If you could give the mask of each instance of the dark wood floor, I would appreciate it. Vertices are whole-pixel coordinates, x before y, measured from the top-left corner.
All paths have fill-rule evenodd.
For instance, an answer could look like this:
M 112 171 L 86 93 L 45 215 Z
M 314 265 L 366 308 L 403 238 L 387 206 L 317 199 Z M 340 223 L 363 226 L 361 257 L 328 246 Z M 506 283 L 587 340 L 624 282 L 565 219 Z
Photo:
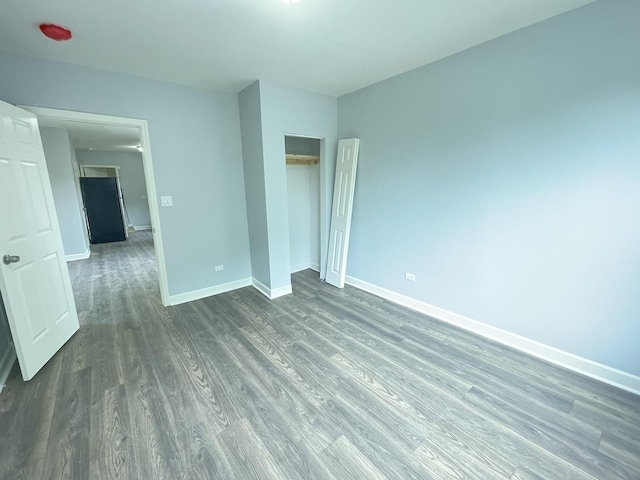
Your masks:
M 251 287 L 167 309 L 160 305 L 150 234 L 138 233 L 125 244 L 94 246 L 91 259 L 69 264 L 82 328 L 32 381 L 23 384 L 16 367 L 0 397 L 0 479 L 325 479 L 541 479 L 640 479 L 640 397 L 568 372 L 352 288 L 338 290 L 319 281 L 317 273 L 308 270 L 293 276 L 293 294 L 271 302 Z

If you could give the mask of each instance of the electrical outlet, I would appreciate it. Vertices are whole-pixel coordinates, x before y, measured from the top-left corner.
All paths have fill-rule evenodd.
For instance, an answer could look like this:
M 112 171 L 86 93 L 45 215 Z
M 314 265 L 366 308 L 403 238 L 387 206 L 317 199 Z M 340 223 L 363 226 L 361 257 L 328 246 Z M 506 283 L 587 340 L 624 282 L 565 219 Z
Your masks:
M 165 207 L 169 207 L 173 205 L 171 196 L 161 196 L 161 206 Z
M 215 271 L 218 272 L 224 270 L 224 265 L 219 265 L 215 266 Z
M 405 279 L 409 281 L 415 282 L 416 278 L 415 274 L 410 273 L 406 272 L 408 273 L 405 273 Z

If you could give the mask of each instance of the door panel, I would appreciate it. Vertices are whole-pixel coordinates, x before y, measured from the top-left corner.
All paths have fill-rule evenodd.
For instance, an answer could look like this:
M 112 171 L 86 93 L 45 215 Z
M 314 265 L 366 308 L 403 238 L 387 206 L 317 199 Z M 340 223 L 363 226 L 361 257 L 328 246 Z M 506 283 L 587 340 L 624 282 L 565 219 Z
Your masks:
M 42 233 L 51 231 L 51 223 L 50 212 L 45 197 L 45 182 L 49 182 L 48 176 L 46 180 L 42 178 L 42 173 L 37 164 L 29 162 L 21 162 L 27 186 L 29 190 L 29 195 L 31 203 L 31 209 L 36 221 L 37 232 Z
M 79 328 L 78 319 L 69 277 L 37 122 L 35 115 L 0 101 L 0 187 L 7 206 L 0 209 L 0 257 L 7 254 L 19 256 L 19 261 L 7 264 L 0 260 L 0 286 L 22 375 L 25 380 L 30 380 Z
M 328 266 L 326 276 L 326 282 L 343 289 L 345 279 L 354 192 L 359 146 L 359 139 L 344 139 L 339 141 L 338 150 L 330 232 L 330 240 L 328 256 Z
M 0 208 L 0 222 L 9 242 L 13 242 L 18 240 L 24 236 L 24 228 L 21 228 L 25 214 L 24 205 L 20 202 L 15 202 L 11 208 Z M 13 175 L 12 166 L 9 158 L 0 157 L 0 190 L 3 194 L 3 198 L 19 198 L 19 195 L 16 183 L 12 181 Z M 0 155 L 6 152 L 2 144 L 0 142 Z

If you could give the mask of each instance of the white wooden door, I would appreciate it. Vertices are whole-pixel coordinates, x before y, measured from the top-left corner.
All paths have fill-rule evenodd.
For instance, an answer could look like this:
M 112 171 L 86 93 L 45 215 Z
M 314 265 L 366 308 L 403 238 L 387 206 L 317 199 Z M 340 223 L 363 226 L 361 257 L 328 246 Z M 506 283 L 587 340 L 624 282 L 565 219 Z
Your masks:
M 341 139 L 338 144 L 338 150 L 332 210 L 326 276 L 326 282 L 343 289 L 345 280 L 352 212 L 359 146 L 359 139 Z
M 79 328 L 79 324 L 57 218 L 37 121 L 36 115 L 0 101 L 0 192 L 2 204 L 0 211 L 0 286 L 22 375 L 25 380 L 31 379 Z

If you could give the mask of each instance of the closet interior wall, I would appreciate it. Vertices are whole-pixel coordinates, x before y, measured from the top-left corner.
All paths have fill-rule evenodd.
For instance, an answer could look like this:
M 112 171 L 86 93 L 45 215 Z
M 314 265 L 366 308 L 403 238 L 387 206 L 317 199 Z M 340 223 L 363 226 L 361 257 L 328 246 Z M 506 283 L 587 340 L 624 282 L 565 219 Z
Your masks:
M 318 161 L 307 164 L 287 164 L 288 209 L 290 244 L 290 261 L 291 273 L 310 268 L 319 271 L 320 265 L 320 166 Z M 320 139 L 290 136 L 285 136 L 285 151 L 287 155 L 296 155 L 320 157 Z

